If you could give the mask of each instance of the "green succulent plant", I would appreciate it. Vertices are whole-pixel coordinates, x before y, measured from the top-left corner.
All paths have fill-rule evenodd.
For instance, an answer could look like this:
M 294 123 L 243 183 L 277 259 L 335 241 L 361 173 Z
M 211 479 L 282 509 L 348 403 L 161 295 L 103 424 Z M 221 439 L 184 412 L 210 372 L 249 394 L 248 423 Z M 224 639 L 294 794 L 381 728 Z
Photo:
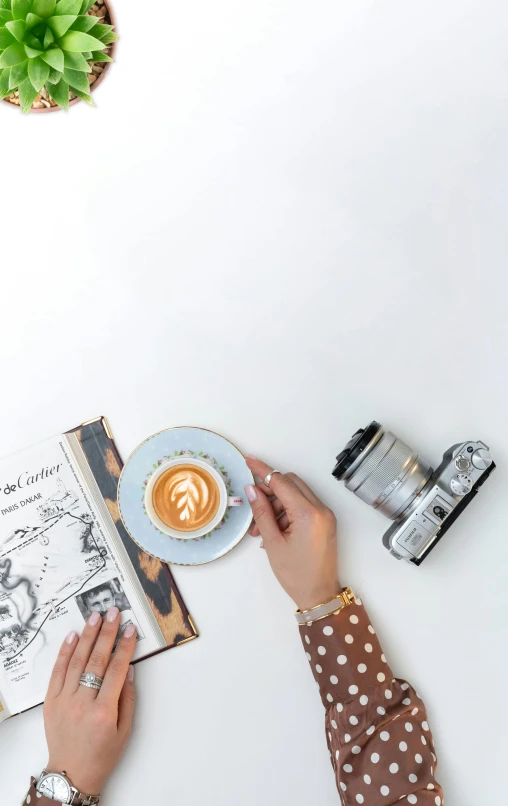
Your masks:
M 101 18 L 87 14 L 95 0 L 5 0 L 0 0 L 0 100 L 18 90 L 22 110 L 27 113 L 44 86 L 53 101 L 65 110 L 69 105 L 69 92 L 92 104 L 87 73 L 91 72 L 91 63 L 112 61 L 104 50 L 118 38 L 111 25 L 104 24 Z

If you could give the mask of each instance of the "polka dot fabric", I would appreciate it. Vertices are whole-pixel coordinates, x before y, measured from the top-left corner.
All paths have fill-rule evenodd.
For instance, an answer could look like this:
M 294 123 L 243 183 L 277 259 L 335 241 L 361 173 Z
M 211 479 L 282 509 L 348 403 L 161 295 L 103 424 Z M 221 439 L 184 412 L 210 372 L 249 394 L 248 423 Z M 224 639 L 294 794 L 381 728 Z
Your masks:
M 344 806 L 362 803 L 366 806 L 390 806 L 397 803 L 412 803 L 421 806 L 434 806 L 439 801 L 444 806 L 442 789 L 435 779 L 435 752 L 424 704 L 407 682 L 395 679 L 361 601 L 357 600 L 339 613 L 300 629 L 301 637 L 326 710 L 326 735 L 341 799 Z
M 55 801 L 47 798 L 36 791 L 36 779 L 32 777 L 31 782 L 30 788 L 25 798 L 22 803 L 22 806 L 55 806 Z

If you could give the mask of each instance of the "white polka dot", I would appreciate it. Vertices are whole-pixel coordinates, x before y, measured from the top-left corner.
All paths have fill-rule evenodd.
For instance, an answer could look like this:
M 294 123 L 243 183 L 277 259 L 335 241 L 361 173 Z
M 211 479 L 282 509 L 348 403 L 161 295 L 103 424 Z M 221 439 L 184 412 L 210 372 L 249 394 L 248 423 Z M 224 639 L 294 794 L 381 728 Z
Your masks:
M 331 703 L 333 702 L 333 698 L 331 694 L 328 693 L 326 699 L 329 700 L 327 701 Z
M 356 745 L 357 746 L 353 746 L 352 751 L 353 754 L 359 754 L 361 751 L 361 747 Z
M 360 597 L 355 597 L 355 604 L 359 606 L 363 605 L 362 604 L 362 599 L 361 601 Z
M 436 796 L 435 798 L 435 802 L 436 806 L 441 806 L 441 800 L 440 796 Z
M 391 765 L 390 763 L 389 769 L 390 773 L 394 774 L 398 772 L 399 768 L 399 765 L 396 763 L 392 763 Z
M 429 731 L 429 726 L 427 722 L 425 721 L 422 722 L 422 727 L 425 731 Z
M 331 743 L 332 739 L 332 736 L 330 732 L 328 734 L 329 740 Z
M 405 728 L 407 732 L 411 732 L 413 731 L 413 727 L 411 723 L 407 722 L 405 724 Z
M 336 685 L 338 683 L 338 679 L 335 675 L 331 675 L 333 676 L 330 676 L 330 682 L 334 685 Z
M 386 658 L 384 654 L 381 654 L 381 659 L 383 663 L 387 663 Z
M 421 755 L 420 754 L 416 754 L 415 757 L 415 761 L 419 764 L 421 764 L 423 761 L 423 759 Z
M 321 646 L 319 646 L 317 652 L 318 650 L 318 654 L 322 655 L 322 656 L 326 654 L 326 651 L 325 647 Z
M 386 714 L 386 710 L 381 706 L 378 706 L 377 708 L 377 712 L 381 715 L 385 715 Z
M 433 783 L 429 783 L 427 786 L 428 791 L 429 790 L 433 790 L 435 787 Z
M 393 695 L 391 690 L 387 689 L 386 691 L 385 689 L 385 698 L 387 699 L 391 699 Z
M 311 657 L 310 653 L 307 652 L 305 653 L 308 660 L 309 661 L 311 661 Z
M 367 667 L 364 663 L 360 663 L 357 668 L 359 673 L 364 673 L 367 671 Z
M 380 758 L 379 754 L 378 753 L 374 753 L 371 755 L 371 759 L 372 763 L 376 764 L 379 762 Z
M 399 749 L 403 752 L 407 751 L 407 746 L 406 742 L 403 741 L 399 743 Z
M 340 786 L 343 791 L 346 791 L 347 789 L 346 785 L 342 782 L 340 782 Z
M 371 644 L 370 643 L 366 643 L 364 648 L 366 652 L 371 653 L 373 650 L 373 648 Z
M 353 695 L 358 693 L 358 687 L 355 685 L 351 685 L 348 690 L 350 694 L 352 694 Z
M 377 674 L 377 680 L 380 682 L 384 682 L 386 678 L 385 674 L 381 672 Z
M 347 657 L 344 655 L 339 655 L 337 659 L 338 664 L 341 665 L 345 665 L 347 662 Z
M 375 726 L 371 726 L 366 732 L 367 735 L 371 735 L 373 734 L 375 730 Z
M 387 796 L 390 792 L 390 790 L 388 786 L 384 785 L 382 787 L 381 785 L 380 791 L 383 796 Z
M 370 784 L 371 784 L 371 777 L 367 774 L 366 774 L 363 776 L 365 783 Z
M 365 706 L 368 702 L 368 696 L 366 695 L 361 695 L 360 699 L 359 700 L 361 705 Z
M 416 706 L 412 711 L 411 713 L 413 716 L 417 714 L 419 709 Z
M 368 629 L 371 634 L 375 634 L 375 631 L 373 627 L 369 623 L 368 628 Z
M 315 669 L 317 673 L 322 673 L 322 667 L 318 664 L 316 664 Z
M 36 797 L 39 798 L 43 797 L 42 796 L 42 793 L 41 793 L 37 791 L 36 793 Z
M 337 703 L 336 707 L 337 711 L 337 712 L 341 713 L 343 711 L 343 707 L 342 703 Z
M 344 736 L 344 741 L 345 743 L 349 743 L 351 739 L 351 737 L 347 732 Z
M 338 760 L 339 759 L 340 751 L 338 750 L 336 750 L 335 755 L 336 760 Z
M 359 618 L 358 620 L 358 616 L 354 615 L 351 615 L 349 619 L 352 624 L 358 624 Z
M 327 626 L 323 628 L 323 633 L 325 636 L 329 636 L 333 634 L 333 629 L 331 626 Z
M 405 683 L 401 684 L 401 689 L 403 690 L 407 690 L 409 688 L 409 684 L 408 683 Z
M 358 723 L 358 718 L 355 716 L 353 715 L 349 717 L 349 720 L 350 724 L 355 725 L 359 724 Z
M 29 793 L 26 798 L 26 803 L 29 804 L 30 804 L 31 800 L 31 797 Z
M 364 799 L 363 795 L 359 794 L 356 795 L 356 800 L 359 804 L 363 804 L 364 803 Z
M 349 773 L 351 773 L 353 770 L 352 766 L 349 764 L 344 764 L 343 767 L 344 772 Z
M 380 734 L 380 739 L 385 742 L 389 740 L 390 738 L 390 734 L 386 731 L 382 731 Z
M 408 795 L 407 799 L 410 804 L 414 804 L 417 803 L 417 797 L 413 794 L 409 794 L 411 795 Z
M 418 780 L 417 776 L 413 773 L 412 772 L 409 776 L 409 781 L 412 783 L 416 783 Z
M 427 743 L 426 739 L 422 734 L 421 739 L 421 741 L 423 745 L 426 745 Z
M 345 637 L 345 639 L 346 643 L 351 644 L 353 643 L 354 639 L 352 635 L 348 634 Z
M 331 722 L 332 727 L 335 729 L 337 729 L 337 725 L 336 721 L 332 719 Z
M 437 758 L 433 752 L 431 752 L 432 757 L 435 763 L 437 760 Z
M 305 640 L 307 644 L 310 644 L 310 640 L 308 635 L 305 635 Z

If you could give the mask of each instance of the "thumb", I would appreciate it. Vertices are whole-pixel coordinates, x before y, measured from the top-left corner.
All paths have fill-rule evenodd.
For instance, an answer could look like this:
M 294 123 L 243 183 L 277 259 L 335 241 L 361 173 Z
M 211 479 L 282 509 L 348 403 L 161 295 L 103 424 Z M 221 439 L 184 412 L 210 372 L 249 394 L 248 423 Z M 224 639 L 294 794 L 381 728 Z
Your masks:
M 272 505 L 268 498 L 259 487 L 252 485 L 246 485 L 245 489 L 246 495 L 250 503 L 255 521 L 264 542 L 268 544 L 272 541 L 282 536 L 278 525 Z

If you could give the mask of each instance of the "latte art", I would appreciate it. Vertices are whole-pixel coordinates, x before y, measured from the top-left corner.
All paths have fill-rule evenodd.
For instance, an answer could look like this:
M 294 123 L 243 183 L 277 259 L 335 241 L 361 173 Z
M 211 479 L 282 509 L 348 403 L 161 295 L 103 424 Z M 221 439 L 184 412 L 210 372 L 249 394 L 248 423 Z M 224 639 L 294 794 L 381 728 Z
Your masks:
M 202 528 L 212 521 L 218 511 L 220 503 L 220 491 L 215 479 L 205 469 L 193 464 L 179 464 L 169 468 L 156 480 L 152 493 L 152 501 L 155 512 L 162 522 L 171 528 L 184 532 L 191 532 Z

